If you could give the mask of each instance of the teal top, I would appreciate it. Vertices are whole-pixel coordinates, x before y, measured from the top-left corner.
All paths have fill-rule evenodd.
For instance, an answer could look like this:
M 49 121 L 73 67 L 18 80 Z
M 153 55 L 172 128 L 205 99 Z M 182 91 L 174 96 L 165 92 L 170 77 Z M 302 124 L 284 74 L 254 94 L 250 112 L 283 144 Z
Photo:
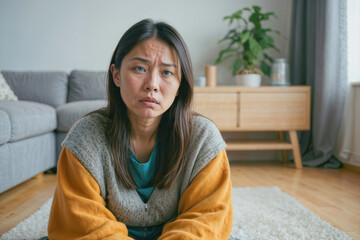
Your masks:
M 149 161 L 145 163 L 142 163 L 137 160 L 133 152 L 131 150 L 130 163 L 130 170 L 133 178 L 138 187 L 137 192 L 140 197 L 144 203 L 148 203 L 147 202 L 151 195 L 154 189 L 154 185 L 151 185 L 151 181 L 153 180 L 155 173 L 156 162 L 157 150 L 157 143 L 156 143 L 150 157 Z
M 150 157 L 149 161 L 145 163 L 142 163 L 137 160 L 133 152 L 131 150 L 130 163 L 130 170 L 133 178 L 138 187 L 136 190 L 139 196 L 145 204 L 146 204 L 150 197 L 154 189 L 154 186 L 150 184 L 154 177 L 156 168 L 157 150 L 157 143 L 156 143 Z M 138 240 L 143 239 L 155 239 L 160 236 L 162 231 L 163 225 L 157 226 L 145 227 L 139 227 L 127 226 L 129 234 L 129 236 Z

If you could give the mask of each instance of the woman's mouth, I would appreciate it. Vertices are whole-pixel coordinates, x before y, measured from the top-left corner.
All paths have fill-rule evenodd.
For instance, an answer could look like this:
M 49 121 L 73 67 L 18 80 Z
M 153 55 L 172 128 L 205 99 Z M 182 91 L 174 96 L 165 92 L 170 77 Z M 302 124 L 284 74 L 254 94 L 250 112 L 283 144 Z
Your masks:
M 157 101 L 158 100 L 152 97 L 146 97 L 140 100 L 140 102 L 144 104 L 146 106 L 154 106 L 159 104 L 159 102 Z

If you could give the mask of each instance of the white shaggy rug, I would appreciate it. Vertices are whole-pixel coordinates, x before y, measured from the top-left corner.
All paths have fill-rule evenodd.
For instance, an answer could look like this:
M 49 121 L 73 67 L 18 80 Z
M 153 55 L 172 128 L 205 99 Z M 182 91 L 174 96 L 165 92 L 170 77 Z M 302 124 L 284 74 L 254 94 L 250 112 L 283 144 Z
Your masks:
M 233 188 L 234 218 L 232 232 L 230 240 L 283 240 L 300 240 L 304 239 L 328 240 L 332 239 L 341 240 L 346 240 L 351 239 L 348 235 L 332 226 L 303 206 L 293 198 L 284 193 L 277 187 L 258 187 L 256 188 Z M 0 239 L 37 239 L 47 235 L 47 226 L 52 199 L 50 199 L 37 211 L 25 220 L 0 237 Z

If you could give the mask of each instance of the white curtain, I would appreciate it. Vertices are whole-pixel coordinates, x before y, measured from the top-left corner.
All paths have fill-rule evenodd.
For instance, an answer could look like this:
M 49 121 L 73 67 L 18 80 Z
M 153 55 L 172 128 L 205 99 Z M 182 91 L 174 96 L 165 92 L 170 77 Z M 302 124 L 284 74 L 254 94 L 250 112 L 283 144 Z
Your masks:
M 355 85 L 354 83 L 360 83 L 360 33 L 359 29 L 360 23 L 360 0 L 348 0 L 347 5 L 347 41 L 348 57 L 347 61 L 348 71 L 348 75 L 347 92 L 344 113 L 342 120 L 341 128 L 334 154 L 343 162 L 358 166 L 360 166 L 360 85 Z

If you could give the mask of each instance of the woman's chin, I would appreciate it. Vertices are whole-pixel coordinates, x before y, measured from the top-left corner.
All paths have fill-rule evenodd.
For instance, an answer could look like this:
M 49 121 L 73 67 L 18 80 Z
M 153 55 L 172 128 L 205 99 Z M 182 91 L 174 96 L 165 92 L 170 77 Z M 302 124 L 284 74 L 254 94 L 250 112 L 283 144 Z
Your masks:
M 160 113 L 151 109 L 145 109 L 147 110 L 140 111 L 136 113 L 135 112 L 136 117 L 141 118 L 158 118 L 160 117 L 161 119 L 162 113 Z

